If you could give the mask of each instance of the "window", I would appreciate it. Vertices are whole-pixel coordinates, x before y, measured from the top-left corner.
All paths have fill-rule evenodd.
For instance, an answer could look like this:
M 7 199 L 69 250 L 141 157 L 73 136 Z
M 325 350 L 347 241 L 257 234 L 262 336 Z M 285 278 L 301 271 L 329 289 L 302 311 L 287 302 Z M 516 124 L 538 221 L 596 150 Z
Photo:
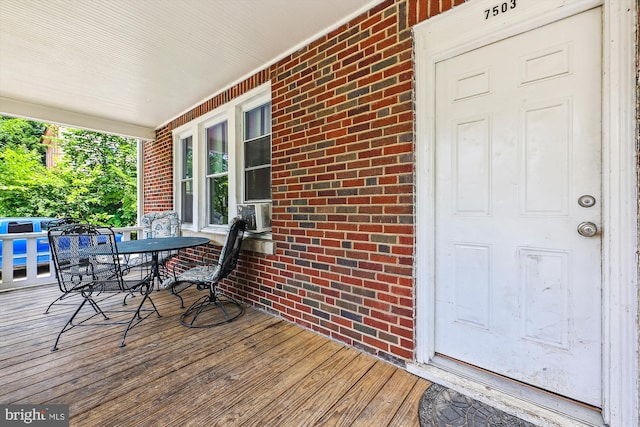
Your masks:
M 174 163 L 176 167 L 174 196 L 176 205 L 180 210 L 184 227 L 196 231 L 226 227 L 237 212 L 237 205 L 247 202 L 271 202 L 271 90 L 268 84 L 240 97 L 174 130 Z
M 206 173 L 207 191 L 207 206 L 208 224 L 212 224 L 216 225 L 227 224 L 229 215 L 228 206 L 228 187 L 229 181 L 228 172 L 229 170 L 228 165 L 229 157 L 227 147 L 227 121 L 214 125 L 206 129 L 207 149 L 207 169 Z
M 267 103 L 244 113 L 244 161 L 245 189 L 244 201 L 259 201 L 266 200 L 271 198 L 271 104 Z
M 192 136 L 189 136 L 180 140 L 182 164 L 181 169 L 182 173 L 180 182 L 182 206 L 181 213 L 182 221 L 186 223 L 193 223 L 193 140 Z

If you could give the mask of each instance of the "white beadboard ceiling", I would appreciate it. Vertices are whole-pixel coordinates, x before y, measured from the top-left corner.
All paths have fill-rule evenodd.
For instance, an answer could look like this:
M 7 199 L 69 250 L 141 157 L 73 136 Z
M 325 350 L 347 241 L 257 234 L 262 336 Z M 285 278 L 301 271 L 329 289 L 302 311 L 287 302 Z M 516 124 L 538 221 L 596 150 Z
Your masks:
M 154 130 L 204 100 L 310 42 L 377 4 L 382 0 L 0 0 L 0 113 L 149 139 L 153 138 Z

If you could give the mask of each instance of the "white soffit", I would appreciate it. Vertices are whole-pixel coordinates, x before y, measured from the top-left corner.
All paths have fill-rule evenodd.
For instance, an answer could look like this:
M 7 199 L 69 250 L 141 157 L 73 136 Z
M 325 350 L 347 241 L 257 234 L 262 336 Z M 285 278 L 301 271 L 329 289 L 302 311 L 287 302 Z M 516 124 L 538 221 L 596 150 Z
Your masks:
M 283 57 L 374 6 L 382 0 L 43 0 L 0 0 L 0 114 L 20 116 L 148 139 L 152 139 L 156 128 L 216 93 Z

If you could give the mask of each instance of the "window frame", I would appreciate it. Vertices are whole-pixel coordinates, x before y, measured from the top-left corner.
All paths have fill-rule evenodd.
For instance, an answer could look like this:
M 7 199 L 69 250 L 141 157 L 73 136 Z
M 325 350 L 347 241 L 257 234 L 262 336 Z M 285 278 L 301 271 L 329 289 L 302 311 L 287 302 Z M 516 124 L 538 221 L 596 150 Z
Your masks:
M 193 194 L 193 200 L 192 202 L 195 206 L 195 190 L 197 173 L 196 168 L 195 142 L 193 136 L 193 132 L 186 130 L 174 136 L 174 152 L 175 154 L 174 159 L 175 171 L 174 200 L 176 200 L 176 209 L 180 214 L 182 224 L 186 226 L 193 222 L 186 222 L 184 218 L 183 194 L 182 187 L 183 183 L 189 180 L 191 181 Z M 191 137 L 192 162 L 191 169 L 191 179 L 184 178 L 184 151 L 183 141 Z M 193 205 L 191 208 L 192 218 L 195 218 L 195 210 Z
M 271 102 L 271 86 L 269 82 L 242 95 L 195 119 L 177 128 L 172 131 L 173 141 L 174 182 L 173 191 L 175 209 L 182 213 L 183 208 L 182 191 L 183 157 L 181 141 L 189 136 L 192 136 L 193 158 L 193 223 L 182 222 L 182 228 L 193 232 L 226 233 L 229 223 L 236 213 L 238 204 L 244 203 L 245 186 L 244 171 L 244 113 L 263 104 Z M 208 198 L 207 151 L 207 129 L 227 120 L 228 179 L 229 183 L 227 224 L 210 224 L 208 212 L 209 202 Z M 272 203 L 272 198 L 261 200 L 261 202 Z M 270 238 L 270 234 L 262 237 Z M 271 171 L 273 166 L 271 162 Z
M 244 103 L 241 106 L 238 116 L 241 121 L 239 128 L 240 133 L 237 147 L 241 147 L 242 162 L 241 163 L 241 171 L 242 187 L 240 196 L 241 196 L 242 203 L 271 203 L 272 197 L 265 199 L 255 199 L 247 200 L 247 189 L 246 176 L 245 172 L 248 170 L 256 170 L 268 167 L 264 165 L 257 167 L 246 168 L 246 160 L 244 155 L 245 151 L 245 144 L 250 141 L 254 141 L 267 135 L 265 134 L 255 138 L 245 140 L 245 113 L 269 103 L 271 109 L 271 98 L 258 97 L 250 102 Z M 270 123 L 268 135 L 270 143 L 272 144 L 272 134 L 273 130 Z M 270 157 L 269 169 L 272 170 L 272 151 Z M 272 112 L 270 111 L 269 116 L 272 122 Z
M 227 130 L 227 138 L 226 142 L 227 146 L 228 166 L 226 173 L 229 188 L 227 201 L 229 212 L 231 212 L 231 204 L 233 189 L 232 178 L 234 171 L 236 162 L 234 160 L 236 149 L 232 147 L 233 143 L 233 139 L 230 134 L 231 132 L 229 120 L 226 115 L 219 115 L 202 123 L 200 126 L 202 134 L 202 161 L 203 193 L 201 199 L 203 215 L 202 224 L 203 229 L 214 228 L 222 226 L 228 226 L 229 222 L 229 215 L 227 215 L 227 222 L 224 224 L 212 224 L 209 220 L 210 214 L 209 210 L 210 206 L 209 195 L 210 195 L 209 186 L 209 181 L 211 177 L 218 176 L 224 175 L 220 173 L 208 174 L 208 142 L 207 129 L 226 122 Z M 232 151 L 234 154 L 232 157 Z

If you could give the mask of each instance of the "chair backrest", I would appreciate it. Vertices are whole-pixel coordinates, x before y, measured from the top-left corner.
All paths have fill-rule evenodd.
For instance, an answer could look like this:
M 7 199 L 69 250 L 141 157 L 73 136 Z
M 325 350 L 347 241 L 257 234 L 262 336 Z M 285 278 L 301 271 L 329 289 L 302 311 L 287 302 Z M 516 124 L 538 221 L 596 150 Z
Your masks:
M 165 211 L 161 212 L 151 212 L 144 214 L 141 218 L 141 222 L 143 237 L 148 238 L 177 237 L 181 235 L 181 224 L 177 212 L 173 211 Z M 158 261 L 162 263 L 172 256 L 177 254 L 179 251 L 166 251 L 158 253 Z
M 240 218 L 235 218 L 232 223 L 225 243 L 221 251 L 218 261 L 219 268 L 218 280 L 225 278 L 229 273 L 235 269 L 240 254 L 245 228 L 246 230 L 246 222 Z
M 179 218 L 177 212 L 173 211 L 165 211 L 163 212 L 151 212 L 144 214 L 141 218 L 141 225 L 143 229 L 144 238 L 176 237 L 180 236 L 181 231 Z
M 66 217 L 68 218 L 62 218 L 54 219 L 48 222 L 47 225 L 47 229 L 67 225 L 76 224 L 80 223 L 80 221 L 73 218 L 72 218 Z
M 49 228 L 48 237 L 57 278 L 61 291 L 66 292 L 79 291 L 90 287 L 97 282 L 106 280 L 117 281 L 122 285 L 122 273 L 120 267 L 115 236 L 112 230 L 107 227 L 100 227 L 87 224 L 73 224 Z

